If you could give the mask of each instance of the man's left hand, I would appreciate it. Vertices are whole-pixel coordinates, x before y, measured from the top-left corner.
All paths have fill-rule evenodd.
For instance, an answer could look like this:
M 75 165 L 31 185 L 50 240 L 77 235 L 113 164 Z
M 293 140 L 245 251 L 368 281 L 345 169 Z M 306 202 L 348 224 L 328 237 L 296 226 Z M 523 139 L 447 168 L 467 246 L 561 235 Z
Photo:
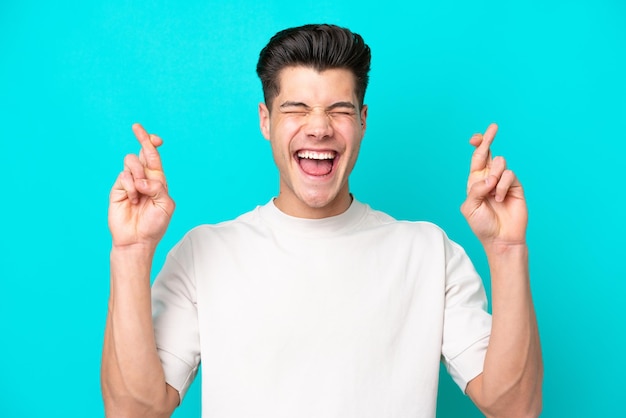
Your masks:
M 475 133 L 469 141 L 475 148 L 472 156 L 467 186 L 467 198 L 461 207 L 461 211 L 475 234 L 486 249 L 493 246 L 525 244 L 526 229 L 528 217 L 527 207 L 522 186 L 513 171 L 507 169 L 505 160 L 502 156 L 492 157 L 491 146 L 498 129 L 497 124 L 491 124 L 484 134 Z

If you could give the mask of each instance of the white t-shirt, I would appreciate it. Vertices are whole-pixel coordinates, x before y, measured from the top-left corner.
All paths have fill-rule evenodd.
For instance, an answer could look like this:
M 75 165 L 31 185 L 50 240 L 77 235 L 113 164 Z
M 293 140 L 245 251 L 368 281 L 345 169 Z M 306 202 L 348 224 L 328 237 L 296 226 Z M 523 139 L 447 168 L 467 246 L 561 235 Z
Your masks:
M 167 382 L 184 395 L 202 362 L 202 408 L 204 417 L 360 417 L 435 417 L 440 360 L 444 362 L 455 382 L 464 390 L 468 382 L 482 372 L 491 326 L 483 285 L 465 252 L 432 223 L 398 221 L 355 200 L 345 214 L 318 220 L 294 218 L 284 214 L 271 202 L 228 222 L 194 228 L 173 248 L 153 286 L 153 311 L 156 339 Z

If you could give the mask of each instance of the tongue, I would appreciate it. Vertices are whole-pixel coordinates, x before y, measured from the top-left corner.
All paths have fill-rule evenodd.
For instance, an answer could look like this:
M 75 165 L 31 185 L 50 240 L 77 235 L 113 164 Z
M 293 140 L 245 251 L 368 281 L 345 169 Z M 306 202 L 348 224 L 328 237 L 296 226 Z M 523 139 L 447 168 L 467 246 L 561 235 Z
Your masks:
M 299 160 L 301 167 L 306 174 L 317 176 L 321 176 L 326 175 L 330 173 L 332 169 L 333 160 L 329 159 L 320 160 L 303 158 Z

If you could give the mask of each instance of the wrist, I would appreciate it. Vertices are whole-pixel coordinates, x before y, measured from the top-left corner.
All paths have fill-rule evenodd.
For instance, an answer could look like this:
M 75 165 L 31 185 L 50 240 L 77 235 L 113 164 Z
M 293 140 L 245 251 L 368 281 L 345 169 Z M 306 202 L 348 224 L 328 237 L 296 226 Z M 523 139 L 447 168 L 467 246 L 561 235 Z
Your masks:
M 135 262 L 143 260 L 147 260 L 151 262 L 156 250 L 156 245 L 143 243 L 135 243 L 137 244 L 123 245 L 117 245 L 113 244 L 110 253 L 111 262 L 118 261 L 127 261 L 134 260 Z
M 152 265 L 155 250 L 155 246 L 136 244 L 131 245 L 119 246 L 113 246 L 110 253 L 111 295 L 113 301 L 113 295 L 123 295 L 130 291 L 133 295 L 136 291 L 143 292 L 149 289 Z
M 526 241 L 512 242 L 508 242 L 492 241 L 494 242 L 484 243 L 483 246 L 488 259 L 497 258 L 518 258 L 527 259 L 528 255 L 528 247 Z
M 522 276 L 528 278 L 529 260 L 527 244 L 525 242 L 513 243 L 507 243 L 495 242 L 485 247 L 485 251 L 490 270 L 492 285 L 502 282 L 510 284 L 510 279 Z

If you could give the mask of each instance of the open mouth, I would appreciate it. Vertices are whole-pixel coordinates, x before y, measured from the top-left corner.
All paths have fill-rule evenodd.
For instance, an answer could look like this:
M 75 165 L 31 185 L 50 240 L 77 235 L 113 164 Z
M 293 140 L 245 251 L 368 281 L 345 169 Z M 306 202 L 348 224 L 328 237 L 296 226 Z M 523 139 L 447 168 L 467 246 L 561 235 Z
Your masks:
M 337 153 L 333 151 L 321 151 L 301 150 L 296 153 L 296 156 L 303 171 L 307 174 L 313 176 L 325 176 L 331 173 Z

